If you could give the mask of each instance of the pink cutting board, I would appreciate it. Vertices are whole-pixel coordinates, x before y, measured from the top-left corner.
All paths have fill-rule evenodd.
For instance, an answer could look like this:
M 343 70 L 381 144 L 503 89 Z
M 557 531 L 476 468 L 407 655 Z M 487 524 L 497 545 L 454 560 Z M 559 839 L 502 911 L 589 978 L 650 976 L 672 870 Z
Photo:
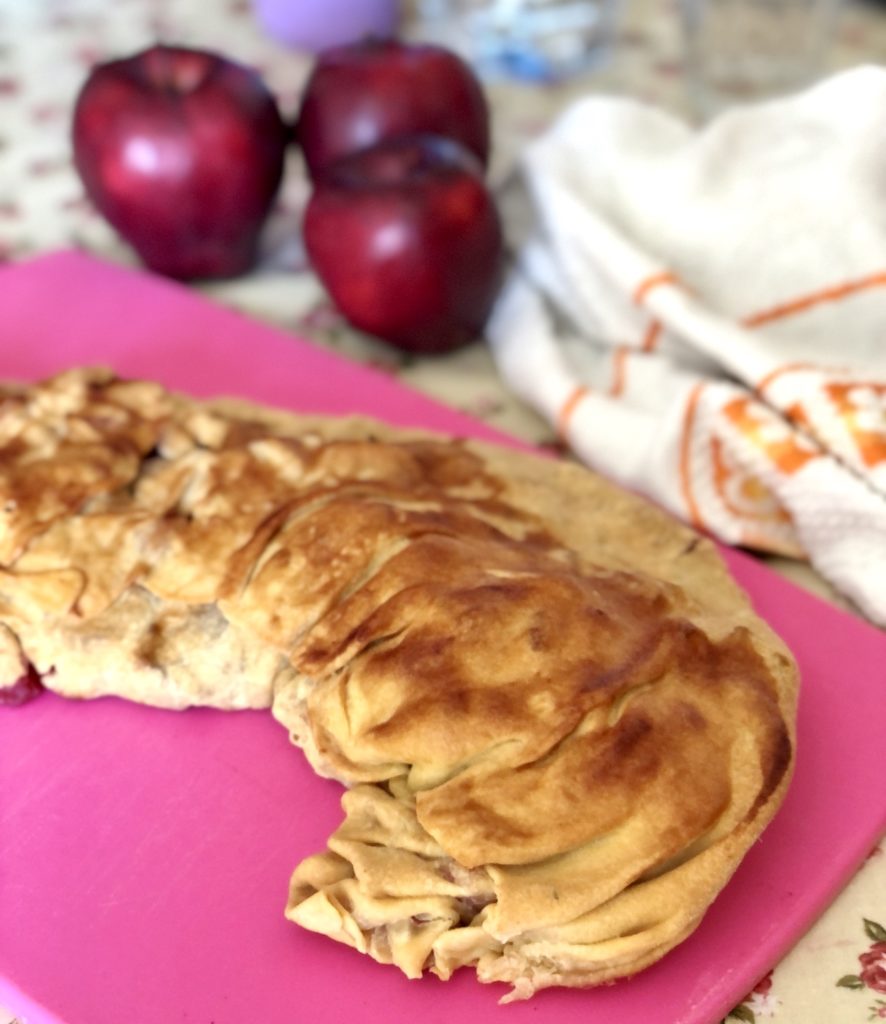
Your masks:
M 725 554 L 763 614 L 795 650 L 803 671 L 798 767 L 788 800 L 690 940 L 640 976 L 596 991 L 546 991 L 528 1003 L 497 1007 L 503 986 L 480 986 L 467 970 L 445 985 L 432 978 L 408 983 L 398 972 L 286 923 L 282 915 L 289 872 L 303 854 L 319 849 L 339 818 L 337 785 L 315 778 L 267 713 L 163 712 L 107 699 L 76 705 L 47 695 L 20 709 L 0 709 L 0 1001 L 34 1024 L 339 1024 L 478 1022 L 709 1024 L 719 1020 L 787 950 L 834 896 L 886 828 L 882 755 L 886 724 L 886 635 L 802 593 L 743 555 Z M 369 413 L 396 422 L 493 437 L 487 427 L 401 387 L 395 381 L 232 313 L 168 282 L 66 252 L 0 271 L 0 378 L 32 379 L 78 363 L 105 363 L 123 374 L 149 376 L 198 395 L 234 393 L 301 410 Z

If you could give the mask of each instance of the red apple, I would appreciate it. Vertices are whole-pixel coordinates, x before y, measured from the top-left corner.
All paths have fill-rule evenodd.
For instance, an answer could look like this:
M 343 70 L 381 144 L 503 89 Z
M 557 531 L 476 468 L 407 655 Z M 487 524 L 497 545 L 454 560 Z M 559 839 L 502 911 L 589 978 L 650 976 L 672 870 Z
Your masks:
M 473 155 L 453 141 L 433 136 L 409 136 L 388 140 L 329 166 L 317 185 L 306 210 L 304 232 L 307 254 L 337 307 L 353 325 L 401 348 L 417 352 L 442 352 L 476 339 L 484 326 L 500 282 L 503 259 L 503 236 L 496 204 L 484 183 L 482 167 Z
M 306 84 L 301 101 L 297 132 L 311 176 L 315 179 L 331 162 L 388 138 L 411 134 L 435 134 L 452 138 L 474 152 L 485 168 L 488 159 L 490 142 L 489 111 L 484 92 L 470 67 L 453 53 L 439 46 L 373 39 L 329 50 L 319 56 Z
M 158 45 L 135 55 L 94 67 L 77 98 L 73 122 L 74 161 L 91 200 L 151 269 L 179 279 L 227 277 L 246 272 L 256 261 L 259 236 L 281 181 L 288 135 L 273 97 L 255 72 L 211 52 Z

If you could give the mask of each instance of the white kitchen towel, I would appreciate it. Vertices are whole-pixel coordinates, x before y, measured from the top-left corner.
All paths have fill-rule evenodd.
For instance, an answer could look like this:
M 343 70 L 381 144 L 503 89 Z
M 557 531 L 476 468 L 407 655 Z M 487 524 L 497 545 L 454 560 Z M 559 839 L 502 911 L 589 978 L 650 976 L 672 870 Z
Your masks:
M 523 171 L 535 211 L 535 226 L 486 328 L 499 369 L 513 390 L 547 416 L 582 460 L 728 543 L 806 558 L 878 625 L 886 621 L 886 69 L 867 67 L 841 73 L 796 96 L 726 111 L 701 131 L 638 101 L 598 96 L 579 101 L 525 153 Z

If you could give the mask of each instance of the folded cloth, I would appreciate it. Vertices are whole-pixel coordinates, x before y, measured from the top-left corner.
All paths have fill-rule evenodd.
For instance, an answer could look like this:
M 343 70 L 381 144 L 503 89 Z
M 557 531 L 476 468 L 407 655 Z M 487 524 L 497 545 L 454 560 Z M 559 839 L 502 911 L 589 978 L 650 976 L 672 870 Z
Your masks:
M 537 221 L 488 324 L 487 333 L 498 367 L 513 390 L 547 416 L 581 459 L 730 544 L 805 558 L 876 623 L 886 626 L 886 132 L 886 70 L 867 66 L 834 76 L 800 95 L 725 112 L 699 132 L 653 107 L 625 99 L 599 96 L 581 100 L 525 152 L 523 169 Z

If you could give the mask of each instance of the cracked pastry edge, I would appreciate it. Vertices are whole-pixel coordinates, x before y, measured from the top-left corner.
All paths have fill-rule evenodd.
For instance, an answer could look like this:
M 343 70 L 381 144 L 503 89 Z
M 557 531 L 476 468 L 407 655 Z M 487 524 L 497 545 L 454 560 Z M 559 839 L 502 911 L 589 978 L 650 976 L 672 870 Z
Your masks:
M 768 804 L 735 828 L 727 827 L 674 866 L 664 865 L 662 873 L 640 878 L 613 897 L 565 924 L 537 928 L 512 936 L 497 933 L 491 913 L 495 904 L 495 881 L 487 867 L 468 871 L 447 855 L 421 827 L 413 813 L 406 829 L 408 851 L 360 826 L 360 817 L 373 819 L 378 803 L 396 802 L 398 815 L 410 815 L 410 804 L 377 785 L 363 783 L 343 796 L 344 820 L 329 841 L 328 850 L 305 859 L 292 874 L 286 913 L 287 919 L 372 957 L 380 963 L 396 965 L 408 978 L 419 978 L 426 970 L 447 981 L 459 967 L 474 968 L 480 983 L 503 983 L 511 986 L 500 1003 L 524 1000 L 549 987 L 591 987 L 630 977 L 651 965 L 691 935 L 737 865 L 778 808 L 790 778 L 784 776 Z M 396 864 L 389 868 L 365 863 L 367 851 L 377 860 L 400 858 L 404 852 L 423 867 L 417 872 Z

